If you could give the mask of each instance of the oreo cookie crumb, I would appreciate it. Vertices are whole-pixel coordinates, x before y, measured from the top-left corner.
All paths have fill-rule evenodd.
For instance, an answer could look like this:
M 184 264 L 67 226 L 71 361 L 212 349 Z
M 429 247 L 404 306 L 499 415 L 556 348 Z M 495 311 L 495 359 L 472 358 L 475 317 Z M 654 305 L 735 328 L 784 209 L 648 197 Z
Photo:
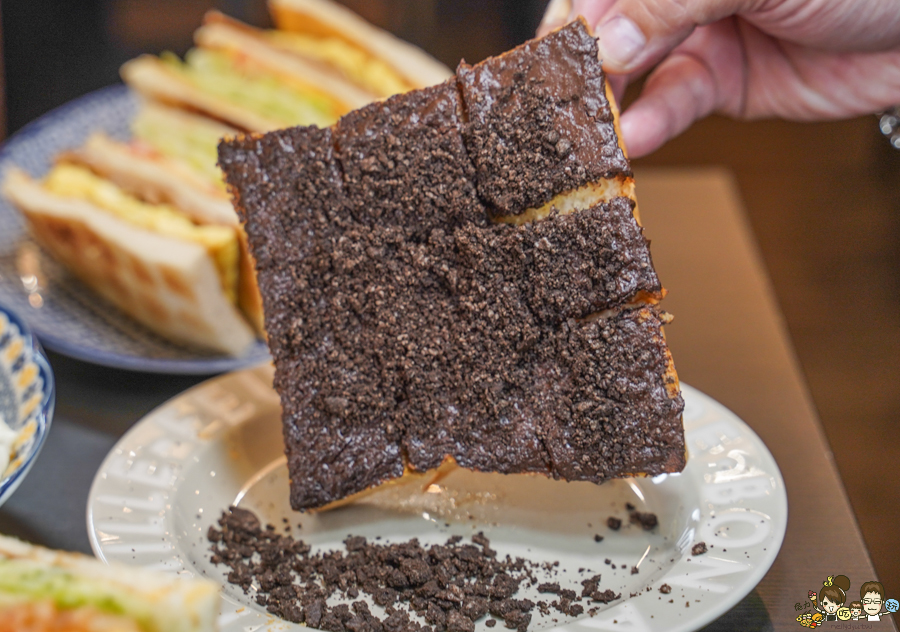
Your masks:
M 699 542 L 693 546 L 691 550 L 692 554 L 696 556 L 704 554 L 708 551 L 707 546 L 704 542 Z
M 601 575 L 597 574 L 592 577 L 581 582 L 583 588 L 581 597 L 590 597 L 594 593 L 598 591 L 598 584 L 601 579 Z
M 510 67 L 512 58 L 535 64 L 544 54 L 521 49 L 475 67 L 462 66 L 457 80 L 396 96 L 349 113 L 331 128 L 301 127 L 223 141 L 219 160 L 245 223 L 257 270 L 281 401 L 293 509 L 319 507 L 402 475 L 406 467 L 420 472 L 436 468 L 450 455 L 465 468 L 502 473 L 545 472 L 558 479 L 600 481 L 633 473 L 637 463 L 650 476 L 683 468 L 682 398 L 664 394 L 671 367 L 661 328 L 665 317 L 654 304 L 631 304 L 636 296 L 662 297 L 662 290 L 631 200 L 622 196 L 575 213 L 559 214 L 518 227 L 488 220 L 499 207 L 515 215 L 601 177 L 621 173 L 628 165 L 616 144 L 610 109 L 600 131 L 593 124 L 605 98 L 602 73 L 586 84 L 577 63 L 599 67 L 594 39 L 576 22 L 527 50 L 556 51 L 565 58 L 565 98 L 548 100 L 544 78 Z M 524 75 L 520 81 L 505 73 L 497 97 L 478 97 L 487 86 L 471 79 L 495 65 Z M 615 154 L 622 162 L 617 170 L 592 171 Z M 560 137 L 552 151 L 544 147 L 543 133 L 555 130 Z M 610 309 L 608 317 L 585 320 L 585 316 Z M 567 116 L 572 107 L 580 111 L 577 125 Z M 522 122 L 527 111 L 538 128 Z
M 605 604 L 609 603 L 612 601 L 617 600 L 621 598 L 621 593 L 614 593 L 611 589 L 607 589 L 603 591 L 597 591 L 590 596 L 595 601 Z
M 309 545 L 261 524 L 257 517 L 249 511 L 231 506 L 208 531 L 212 563 L 228 567 L 227 581 L 240 587 L 270 613 L 285 620 L 332 632 L 474 632 L 476 622 L 490 613 L 485 625 L 492 628 L 500 618 L 508 629 L 526 632 L 536 605 L 531 600 L 515 598 L 522 585 L 536 585 L 539 592 L 559 594 L 559 599 L 550 605 L 572 618 L 584 614 L 584 606 L 574 603 L 587 596 L 604 604 L 621 597 L 610 590 L 599 591 L 600 574 L 582 581 L 582 596 L 556 582 L 538 583 L 533 573 L 543 567 L 547 573 L 559 566 L 557 562 L 541 564 L 507 556 L 500 560 L 483 533 L 478 533 L 467 543 L 459 536 L 450 537 L 443 545 L 423 546 L 417 539 L 396 543 L 377 543 L 360 536 L 348 536 L 344 541 L 344 551 L 313 552 Z M 373 614 L 364 600 L 328 605 L 330 598 L 354 600 L 367 594 L 375 604 L 385 609 L 386 618 Z M 550 613 L 548 604 L 539 601 L 538 608 L 542 614 Z
M 620 529 L 622 523 L 621 519 L 611 516 L 607 520 L 607 526 L 612 530 L 616 531 Z
M 655 513 L 647 512 L 642 512 L 632 511 L 629 516 L 630 522 L 633 524 L 638 524 L 645 530 L 650 530 L 654 528 L 658 525 L 658 520 Z
M 604 539 L 604 537 L 598 534 L 595 534 L 594 537 L 594 541 L 598 543 L 603 541 Z

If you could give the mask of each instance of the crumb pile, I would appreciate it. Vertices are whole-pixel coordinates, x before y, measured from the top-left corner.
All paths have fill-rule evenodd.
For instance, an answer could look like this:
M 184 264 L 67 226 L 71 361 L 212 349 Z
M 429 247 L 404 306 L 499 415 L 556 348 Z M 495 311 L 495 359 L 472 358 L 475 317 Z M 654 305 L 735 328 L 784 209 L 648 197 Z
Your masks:
M 553 563 L 540 564 L 520 558 L 499 557 L 482 534 L 473 535 L 471 544 L 454 535 L 443 545 L 424 546 L 415 539 L 401 543 L 373 543 L 358 535 L 345 539 L 345 551 L 313 552 L 308 544 L 277 532 L 273 526 L 262 527 L 254 513 L 232 506 L 209 531 L 213 563 L 229 566 L 228 581 L 243 588 L 245 593 L 256 592 L 256 601 L 281 619 L 332 632 L 473 632 L 476 621 L 488 615 L 503 620 L 507 628 L 525 632 L 536 608 L 545 616 L 553 609 L 568 616 L 579 616 L 585 611 L 581 602 L 605 604 L 620 598 L 621 594 L 599 588 L 600 574 L 581 581 L 580 593 L 553 583 L 538 583 L 537 573 L 553 570 Z M 536 585 L 539 593 L 555 594 L 558 598 L 550 602 L 515 599 L 520 587 Z M 384 609 L 385 617 L 374 615 L 362 594 Z M 329 606 L 327 600 L 334 597 L 356 601 Z M 497 619 L 489 618 L 485 624 L 493 628 Z M 410 616 L 410 611 L 425 620 L 425 624 Z

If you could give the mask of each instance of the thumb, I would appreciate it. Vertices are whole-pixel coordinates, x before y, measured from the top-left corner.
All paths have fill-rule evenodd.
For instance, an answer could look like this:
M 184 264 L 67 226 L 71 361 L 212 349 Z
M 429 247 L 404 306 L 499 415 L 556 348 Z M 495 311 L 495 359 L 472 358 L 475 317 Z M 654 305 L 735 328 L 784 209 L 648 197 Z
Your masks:
M 639 72 L 650 67 L 688 37 L 696 27 L 709 24 L 732 15 L 757 9 L 761 0 L 615 0 L 601 16 L 586 16 L 594 28 L 599 41 L 600 52 L 605 68 L 614 73 L 624 73 Z M 784 0 L 775 0 L 776 5 Z

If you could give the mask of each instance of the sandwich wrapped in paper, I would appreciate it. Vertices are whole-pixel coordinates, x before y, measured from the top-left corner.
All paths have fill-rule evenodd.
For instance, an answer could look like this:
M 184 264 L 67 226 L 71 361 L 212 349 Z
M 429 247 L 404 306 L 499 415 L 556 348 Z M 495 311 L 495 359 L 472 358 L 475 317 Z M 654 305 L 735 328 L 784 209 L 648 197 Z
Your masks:
M 84 555 L 54 551 L 31 545 L 13 538 L 0 536 L 0 632 L 54 632 L 58 631 L 115 632 L 212 632 L 217 629 L 216 622 L 219 607 L 218 586 L 209 580 L 181 578 L 120 565 L 108 565 Z

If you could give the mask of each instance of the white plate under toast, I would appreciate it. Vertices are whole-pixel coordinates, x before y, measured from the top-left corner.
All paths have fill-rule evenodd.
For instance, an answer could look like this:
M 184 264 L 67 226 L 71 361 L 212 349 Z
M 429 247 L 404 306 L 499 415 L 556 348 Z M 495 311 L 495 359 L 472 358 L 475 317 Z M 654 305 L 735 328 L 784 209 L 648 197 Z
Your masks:
M 682 474 L 611 481 L 602 485 L 553 481 L 540 476 L 477 474 L 459 469 L 427 489 L 421 482 L 389 487 L 353 505 L 318 514 L 292 512 L 288 502 L 288 477 L 283 454 L 279 400 L 271 386 L 272 368 L 267 365 L 219 377 L 191 389 L 147 415 L 120 440 L 99 469 L 89 495 L 87 519 L 93 550 L 99 558 L 217 579 L 224 585 L 220 624 L 223 632 L 304 629 L 274 618 L 237 587 L 226 584 L 224 568 L 211 565 L 206 533 L 232 503 L 255 511 L 263 522 L 281 526 L 287 517 L 296 537 L 323 549 L 343 549 L 343 541 L 350 533 L 389 542 L 418 538 L 425 545 L 483 531 L 499 554 L 525 557 L 536 562 L 561 562 L 552 580 L 580 592 L 580 580 L 601 572 L 600 588 L 621 592 L 622 598 L 607 605 L 588 604 L 581 618 L 567 618 L 555 611 L 543 618 L 535 608 L 530 630 L 556 629 L 568 632 L 623 629 L 672 632 L 698 629 L 728 611 L 756 586 L 773 563 L 783 540 L 787 522 L 787 502 L 784 483 L 773 457 L 755 433 L 730 411 L 696 390 L 683 385 L 688 464 Z M 660 524 L 650 532 L 629 523 L 626 503 L 657 514 Z M 514 598 L 536 601 L 548 597 L 524 588 Z M 702 540 L 711 548 L 705 555 L 691 555 L 691 547 Z M 609 515 L 624 519 L 619 532 L 605 527 Z M 664 583 L 673 589 L 667 595 L 657 590 Z M 489 630 L 481 619 L 475 630 Z M 593 617 L 586 612 L 599 605 Z

